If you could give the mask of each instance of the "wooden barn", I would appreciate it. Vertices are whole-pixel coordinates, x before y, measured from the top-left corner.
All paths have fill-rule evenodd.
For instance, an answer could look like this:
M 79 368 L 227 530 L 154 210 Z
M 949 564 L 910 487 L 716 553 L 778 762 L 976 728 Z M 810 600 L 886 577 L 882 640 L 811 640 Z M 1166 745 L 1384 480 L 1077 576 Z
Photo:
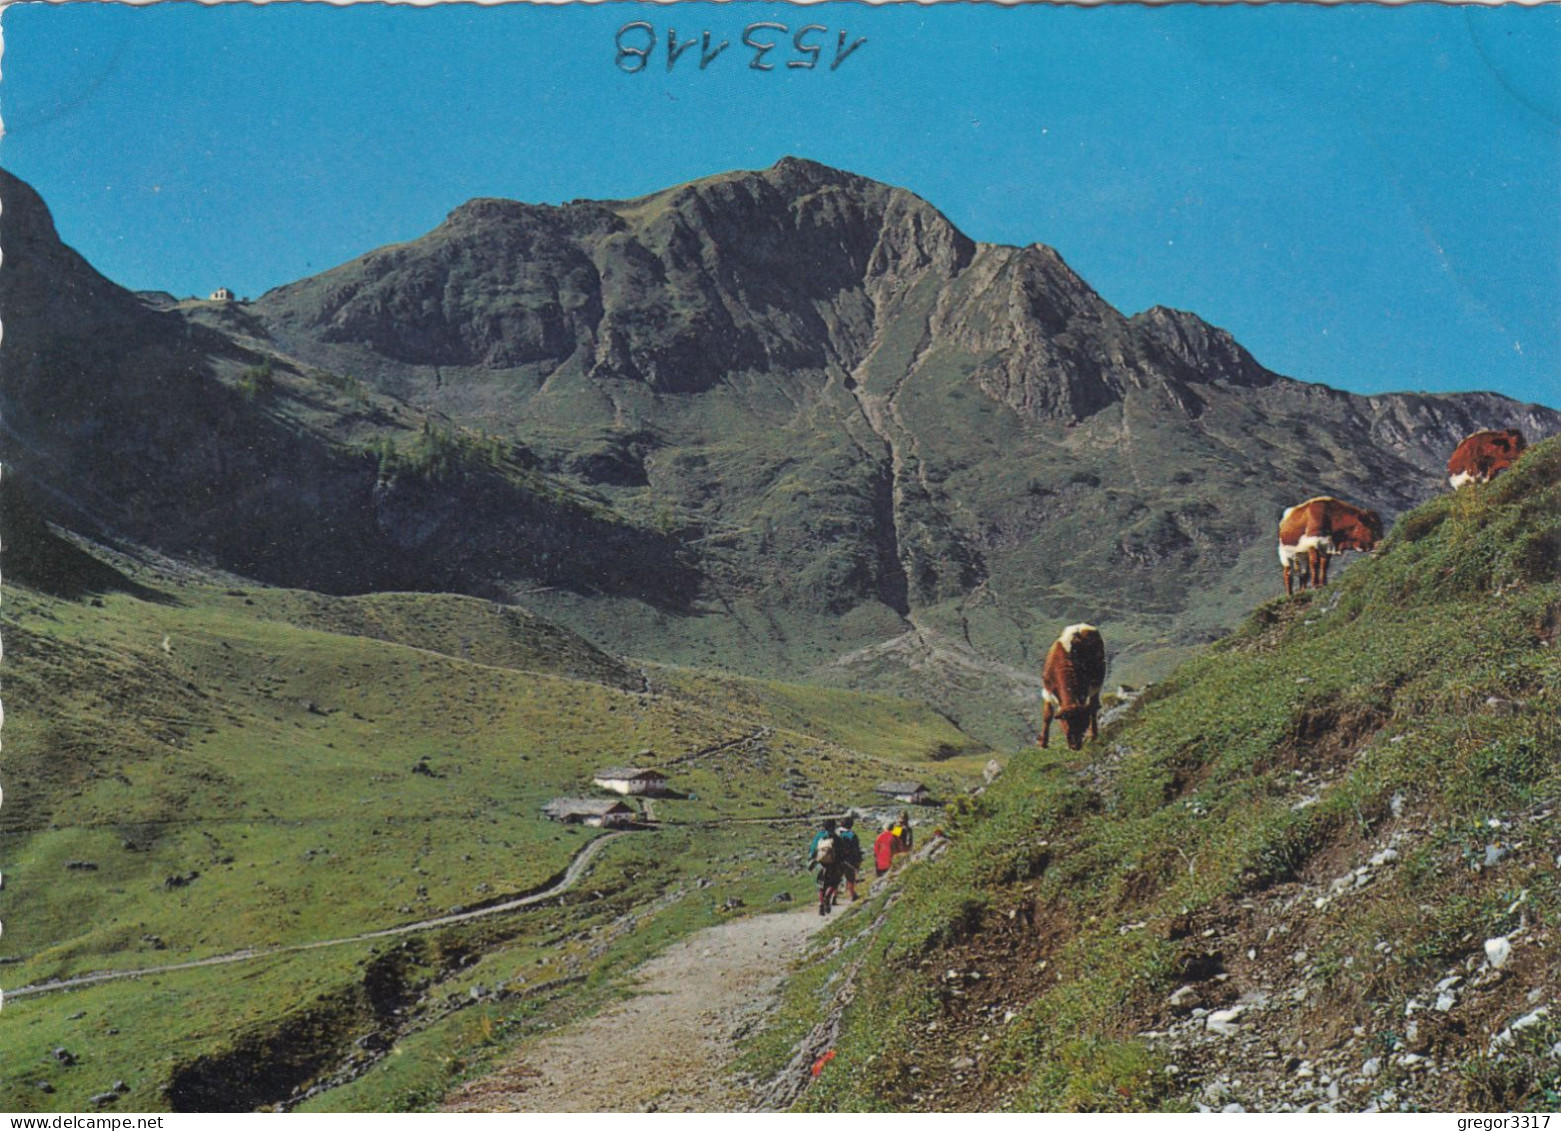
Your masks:
M 644 795 L 657 796 L 667 793 L 668 780 L 667 775 L 656 769 L 624 767 L 597 770 L 593 776 L 594 783 L 601 788 L 625 795 Z
M 570 824 L 581 824 L 593 827 L 619 827 L 635 823 L 639 816 L 633 806 L 621 801 L 579 798 L 560 798 L 554 800 L 544 807 L 544 812 L 550 819 Z
M 931 801 L 930 795 L 923 783 L 912 781 L 892 781 L 880 783 L 876 788 L 875 792 L 907 803 L 920 805 L 927 804 Z

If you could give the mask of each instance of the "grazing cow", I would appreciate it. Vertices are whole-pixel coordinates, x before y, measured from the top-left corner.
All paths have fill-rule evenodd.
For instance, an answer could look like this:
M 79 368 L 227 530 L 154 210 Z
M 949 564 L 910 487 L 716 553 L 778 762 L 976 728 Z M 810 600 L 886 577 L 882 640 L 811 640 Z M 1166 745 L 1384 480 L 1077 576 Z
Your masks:
M 1449 481 L 1454 491 L 1472 482 L 1486 483 L 1516 462 L 1526 447 L 1524 435 L 1517 429 L 1479 431 L 1465 438 L 1456 448 L 1448 463 Z
M 1042 673 L 1043 723 L 1038 745 L 1047 748 L 1051 722 L 1054 717 L 1061 717 L 1069 749 L 1076 750 L 1082 747 L 1086 728 L 1092 740 L 1097 734 L 1097 718 L 1100 708 L 1100 694 L 1106 673 L 1106 656 L 1103 638 L 1093 625 L 1078 624 L 1067 627 L 1047 653 Z
M 1317 497 L 1284 511 L 1280 522 L 1278 553 L 1282 567 L 1287 596 L 1293 593 L 1292 573 L 1296 560 L 1300 558 L 1306 569 L 1301 585 L 1317 587 L 1326 585 L 1329 558 L 1349 550 L 1372 552 L 1382 537 L 1382 523 L 1376 512 L 1363 509 L 1330 497 Z

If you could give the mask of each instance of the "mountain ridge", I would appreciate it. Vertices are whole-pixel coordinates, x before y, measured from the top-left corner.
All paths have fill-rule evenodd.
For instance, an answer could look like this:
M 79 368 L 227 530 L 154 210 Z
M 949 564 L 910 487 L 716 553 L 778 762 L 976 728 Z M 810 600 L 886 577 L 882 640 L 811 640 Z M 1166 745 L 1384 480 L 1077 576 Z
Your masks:
M 535 205 L 484 197 L 460 205 L 424 237 L 376 250 L 243 304 L 186 302 L 155 312 L 128 294 L 108 292 L 103 313 L 64 311 L 0 279 L 0 310 L 22 330 L 0 346 L 9 364 L 0 394 L 34 497 L 102 498 L 94 514 L 134 538 L 266 580 L 344 592 L 437 587 L 524 603 L 620 655 L 921 694 L 995 741 L 1023 741 L 1032 725 L 1027 684 L 978 685 L 953 657 L 968 649 L 996 672 L 1032 669 L 1062 623 L 1103 622 L 1122 680 L 1152 679 L 1272 591 L 1272 526 L 1282 508 L 1314 494 L 1339 494 L 1393 516 L 1441 488 L 1445 456 L 1468 431 L 1517 425 L 1534 440 L 1561 430 L 1561 414 L 1490 394 L 1352 394 L 1269 371 L 1226 330 L 1165 306 L 1125 315 L 1098 296 L 1053 248 L 976 243 L 913 192 L 790 158 L 764 170 L 729 172 L 628 200 Z M 231 451 L 252 451 L 231 497 L 290 515 L 278 530 L 234 531 L 218 501 L 193 521 L 181 512 L 198 462 L 173 450 L 185 444 L 220 468 Z M 49 365 L 41 338 L 117 344 L 125 310 L 156 349 L 100 352 L 69 364 L 71 386 L 17 379 Z M 19 251 L 69 292 L 76 262 L 33 241 Z M 279 536 L 309 547 L 329 569 L 302 570 Z M 125 457 L 117 466 L 81 439 L 91 432 Z M 310 512 L 349 539 L 308 533 Z M 142 353 L 131 379 L 101 379 Z M 117 410 L 90 409 L 118 387 Z M 915 647 L 872 650 L 902 636 Z

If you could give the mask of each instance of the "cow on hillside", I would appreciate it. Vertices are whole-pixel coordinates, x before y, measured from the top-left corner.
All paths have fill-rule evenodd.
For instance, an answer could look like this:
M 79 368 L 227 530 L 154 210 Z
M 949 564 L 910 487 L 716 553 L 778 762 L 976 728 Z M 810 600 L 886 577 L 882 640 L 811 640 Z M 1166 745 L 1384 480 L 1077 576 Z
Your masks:
M 1280 522 L 1278 551 L 1287 595 L 1293 594 L 1293 571 L 1299 558 L 1306 570 L 1302 577 L 1302 586 L 1320 587 L 1326 584 L 1329 558 L 1349 550 L 1372 552 L 1382 537 L 1382 523 L 1377 513 L 1328 497 L 1317 497 L 1284 511 Z
M 1054 717 L 1061 717 L 1069 749 L 1079 750 L 1082 746 L 1086 730 L 1092 740 L 1097 734 L 1097 719 L 1100 708 L 1100 693 L 1105 679 L 1106 657 L 1103 638 L 1093 625 L 1078 624 L 1067 627 L 1047 653 L 1042 673 L 1043 723 L 1038 745 L 1047 748 L 1050 726 Z
M 1472 482 L 1485 483 L 1514 464 L 1524 451 L 1526 444 L 1523 434 L 1517 429 L 1479 431 L 1469 436 L 1457 446 L 1448 463 L 1449 481 L 1454 491 Z

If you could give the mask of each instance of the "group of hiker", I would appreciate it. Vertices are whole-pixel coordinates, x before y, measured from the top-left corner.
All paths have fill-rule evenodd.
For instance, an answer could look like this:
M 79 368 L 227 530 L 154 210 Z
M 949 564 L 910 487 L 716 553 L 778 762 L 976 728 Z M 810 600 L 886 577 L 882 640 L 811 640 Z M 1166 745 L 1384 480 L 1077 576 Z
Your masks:
M 849 813 L 840 818 L 824 817 L 808 849 L 808 866 L 815 874 L 819 896 L 819 915 L 830 915 L 843 881 L 850 899 L 853 903 L 858 897 L 856 885 L 864 859 L 862 843 L 854 829 L 855 815 Z M 888 873 L 897 857 L 911 850 L 912 832 L 908 812 L 902 811 L 896 820 L 883 822 L 879 834 L 872 845 L 876 876 L 881 877 Z

